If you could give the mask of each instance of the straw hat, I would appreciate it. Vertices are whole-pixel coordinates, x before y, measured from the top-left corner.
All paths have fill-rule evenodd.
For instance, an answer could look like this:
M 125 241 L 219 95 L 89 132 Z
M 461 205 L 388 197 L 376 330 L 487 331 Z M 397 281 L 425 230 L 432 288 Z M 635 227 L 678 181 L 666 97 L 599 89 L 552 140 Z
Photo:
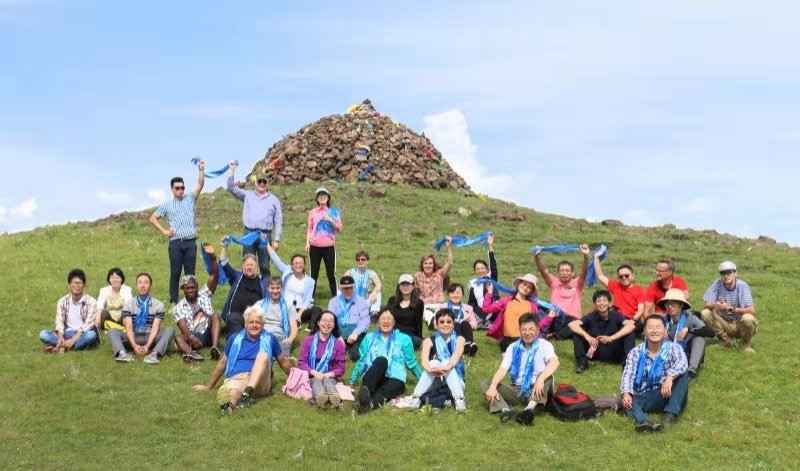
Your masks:
M 671 301 L 677 301 L 683 303 L 683 307 L 682 310 L 688 310 L 692 308 L 690 304 L 686 299 L 682 290 L 675 288 L 673 288 L 668 290 L 663 298 L 657 302 L 657 305 L 664 310 L 666 302 Z

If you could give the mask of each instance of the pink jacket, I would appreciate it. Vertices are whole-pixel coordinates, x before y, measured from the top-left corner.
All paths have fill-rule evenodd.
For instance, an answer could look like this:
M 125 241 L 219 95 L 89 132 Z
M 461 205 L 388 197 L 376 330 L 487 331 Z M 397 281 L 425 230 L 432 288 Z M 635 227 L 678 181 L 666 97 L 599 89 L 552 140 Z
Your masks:
M 482 307 L 483 311 L 488 314 L 494 314 L 499 313 L 491 326 L 487 331 L 486 335 L 498 340 L 502 339 L 503 335 L 504 319 L 503 319 L 505 310 L 508 304 L 514 297 L 514 295 L 509 295 L 501 298 L 497 301 L 493 303 L 491 294 L 486 293 Z M 543 316 L 539 323 L 540 335 L 545 332 L 552 322 L 552 318 L 548 316 Z M 531 313 L 538 313 L 539 309 L 534 301 L 529 301 L 531 305 Z

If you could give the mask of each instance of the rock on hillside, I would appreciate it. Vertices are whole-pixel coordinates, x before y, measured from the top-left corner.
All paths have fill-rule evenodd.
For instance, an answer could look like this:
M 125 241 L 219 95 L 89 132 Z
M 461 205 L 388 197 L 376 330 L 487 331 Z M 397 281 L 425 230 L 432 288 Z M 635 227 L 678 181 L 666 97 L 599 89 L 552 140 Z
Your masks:
M 270 148 L 263 159 L 255 164 L 246 181 L 252 183 L 257 174 L 264 173 L 275 183 L 295 183 L 333 179 L 348 182 L 364 181 L 369 183 L 406 184 L 438 189 L 451 188 L 463 193 L 472 194 L 466 183 L 448 164 L 426 136 L 419 134 L 375 110 L 368 99 L 359 104 L 351 106 L 345 114 L 327 116 L 285 136 Z

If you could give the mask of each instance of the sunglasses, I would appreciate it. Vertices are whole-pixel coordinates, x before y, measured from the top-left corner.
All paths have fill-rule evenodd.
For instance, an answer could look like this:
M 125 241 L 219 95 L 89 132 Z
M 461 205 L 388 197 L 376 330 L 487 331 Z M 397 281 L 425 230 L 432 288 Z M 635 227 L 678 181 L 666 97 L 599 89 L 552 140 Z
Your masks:
M 185 190 L 185 186 L 176 186 L 172 188 L 175 190 L 180 191 Z
M 632 275 L 628 274 L 620 274 L 619 273 L 618 278 L 623 279 L 631 278 L 629 277 Z
M 259 184 L 267 184 L 267 180 L 263 179 L 261 179 L 256 182 Z
M 368 261 L 368 259 L 366 258 L 362 258 L 364 257 L 356 259 L 358 261 Z

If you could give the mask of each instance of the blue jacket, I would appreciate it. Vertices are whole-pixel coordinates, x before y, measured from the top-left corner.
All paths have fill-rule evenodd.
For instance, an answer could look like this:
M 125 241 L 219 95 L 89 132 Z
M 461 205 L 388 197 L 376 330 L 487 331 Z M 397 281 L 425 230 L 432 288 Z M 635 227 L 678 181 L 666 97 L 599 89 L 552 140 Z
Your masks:
M 221 314 L 222 321 L 227 321 L 230 311 L 233 298 L 238 288 L 243 277 L 243 273 L 231 267 L 227 260 L 219 262 L 230 283 L 231 287 L 223 307 Z M 262 299 L 268 295 L 268 288 L 269 278 L 259 274 L 260 283 L 262 294 Z

